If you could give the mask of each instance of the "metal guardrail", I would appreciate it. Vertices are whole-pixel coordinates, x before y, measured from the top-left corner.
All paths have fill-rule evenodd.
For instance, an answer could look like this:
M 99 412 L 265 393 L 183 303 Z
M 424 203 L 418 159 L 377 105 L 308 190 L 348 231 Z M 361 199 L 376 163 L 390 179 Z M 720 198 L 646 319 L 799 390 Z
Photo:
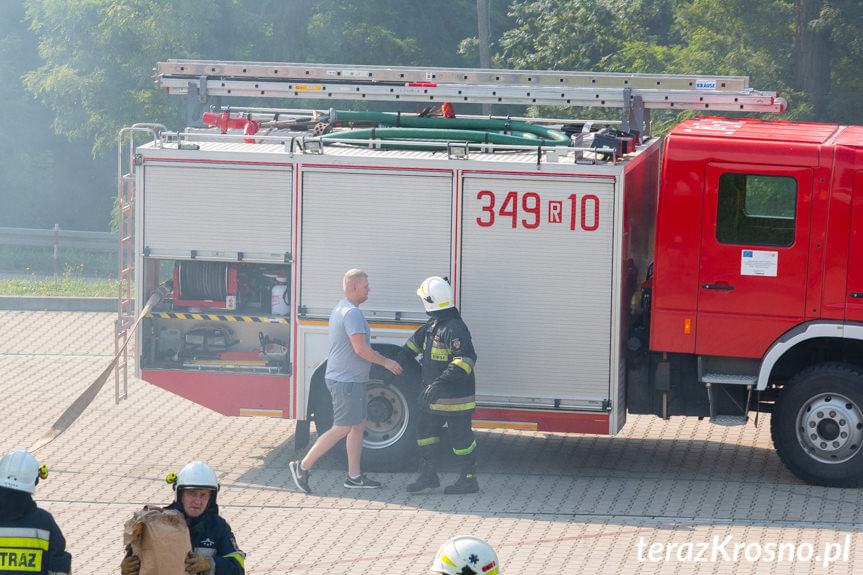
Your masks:
M 55 229 L 35 229 L 0 227 L 0 245 L 42 248 L 80 249 L 103 252 L 118 252 L 118 239 L 116 233 L 65 230 L 55 226 Z

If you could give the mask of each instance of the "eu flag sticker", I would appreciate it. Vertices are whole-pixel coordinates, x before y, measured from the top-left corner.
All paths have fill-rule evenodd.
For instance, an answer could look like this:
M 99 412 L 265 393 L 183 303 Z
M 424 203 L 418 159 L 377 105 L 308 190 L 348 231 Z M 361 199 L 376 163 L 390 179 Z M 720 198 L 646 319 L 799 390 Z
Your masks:
M 778 271 L 778 251 L 752 250 L 741 250 L 741 263 L 740 274 L 743 276 L 754 276 L 777 277 Z

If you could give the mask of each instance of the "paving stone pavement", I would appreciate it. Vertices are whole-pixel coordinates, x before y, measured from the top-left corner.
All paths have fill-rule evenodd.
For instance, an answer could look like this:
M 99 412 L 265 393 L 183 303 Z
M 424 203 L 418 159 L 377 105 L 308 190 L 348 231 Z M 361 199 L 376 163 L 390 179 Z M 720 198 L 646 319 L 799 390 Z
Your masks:
M 336 573 L 365 574 L 425 572 L 438 546 L 454 534 L 474 534 L 487 540 L 497 549 L 504 574 L 583 573 L 592 575 L 612 573 L 851 573 L 863 571 L 863 490 L 821 488 L 802 484 L 782 466 L 769 441 L 769 417 L 760 416 L 758 426 L 722 427 L 693 419 L 632 416 L 618 437 L 583 436 L 530 432 L 478 431 L 480 495 L 448 497 L 438 494 L 408 497 L 403 488 L 414 478 L 412 473 L 370 473 L 385 484 L 384 490 L 344 490 L 344 466 L 329 454 L 314 468 L 311 496 L 295 491 L 286 464 L 295 457 L 292 421 L 226 417 L 132 378 L 129 399 L 114 405 L 113 377 L 77 422 L 35 455 L 50 468 L 50 476 L 37 487 L 36 500 L 53 514 L 66 535 L 76 574 L 97 575 L 117 573 L 122 553 L 122 524 L 143 504 L 167 504 L 173 495 L 163 478 L 192 459 L 203 459 L 215 469 L 221 481 L 220 507 L 247 555 L 247 573 L 256 575 Z M 113 354 L 113 313 L 0 310 L 0 452 L 32 445 L 105 367 Z M 455 479 L 455 468 L 444 466 L 444 482 Z

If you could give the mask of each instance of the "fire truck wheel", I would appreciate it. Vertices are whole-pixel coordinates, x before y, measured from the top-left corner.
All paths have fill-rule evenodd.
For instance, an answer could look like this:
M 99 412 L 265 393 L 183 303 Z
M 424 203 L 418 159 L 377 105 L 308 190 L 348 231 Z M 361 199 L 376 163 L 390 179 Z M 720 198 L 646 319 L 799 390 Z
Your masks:
M 382 367 L 375 365 L 371 371 L 367 394 L 368 402 L 368 410 L 363 447 L 363 468 L 391 471 L 414 470 L 417 456 L 416 435 L 416 414 L 415 410 L 419 388 L 418 382 L 420 378 L 419 369 L 407 369 L 399 376 L 394 376 Z
M 796 476 L 811 484 L 833 487 L 855 487 L 863 485 L 863 391 L 863 370 L 855 366 L 841 363 L 824 363 L 807 368 L 794 377 L 778 396 L 771 421 L 771 432 L 774 445 L 781 460 Z
M 414 470 L 416 461 L 415 408 L 417 401 L 420 375 L 418 365 L 409 366 L 400 376 L 394 376 L 381 366 L 373 365 L 367 390 L 368 412 L 363 444 L 362 465 L 364 470 L 391 471 Z M 322 379 L 318 381 L 313 377 L 310 403 L 318 437 L 333 426 L 332 397 Z M 347 460 L 342 441 L 329 451 L 339 458 Z

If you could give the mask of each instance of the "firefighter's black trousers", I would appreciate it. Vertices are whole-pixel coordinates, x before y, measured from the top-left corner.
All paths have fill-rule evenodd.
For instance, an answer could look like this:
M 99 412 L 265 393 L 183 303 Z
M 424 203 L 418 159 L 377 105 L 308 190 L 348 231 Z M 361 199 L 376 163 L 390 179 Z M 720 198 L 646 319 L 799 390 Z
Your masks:
M 417 431 L 417 441 L 422 458 L 429 462 L 433 462 L 436 446 L 440 441 L 440 433 L 443 426 L 447 426 L 453 451 L 464 470 L 475 468 L 475 455 L 476 443 L 471 424 L 471 415 L 444 416 L 433 414 L 420 410 L 418 414 Z

